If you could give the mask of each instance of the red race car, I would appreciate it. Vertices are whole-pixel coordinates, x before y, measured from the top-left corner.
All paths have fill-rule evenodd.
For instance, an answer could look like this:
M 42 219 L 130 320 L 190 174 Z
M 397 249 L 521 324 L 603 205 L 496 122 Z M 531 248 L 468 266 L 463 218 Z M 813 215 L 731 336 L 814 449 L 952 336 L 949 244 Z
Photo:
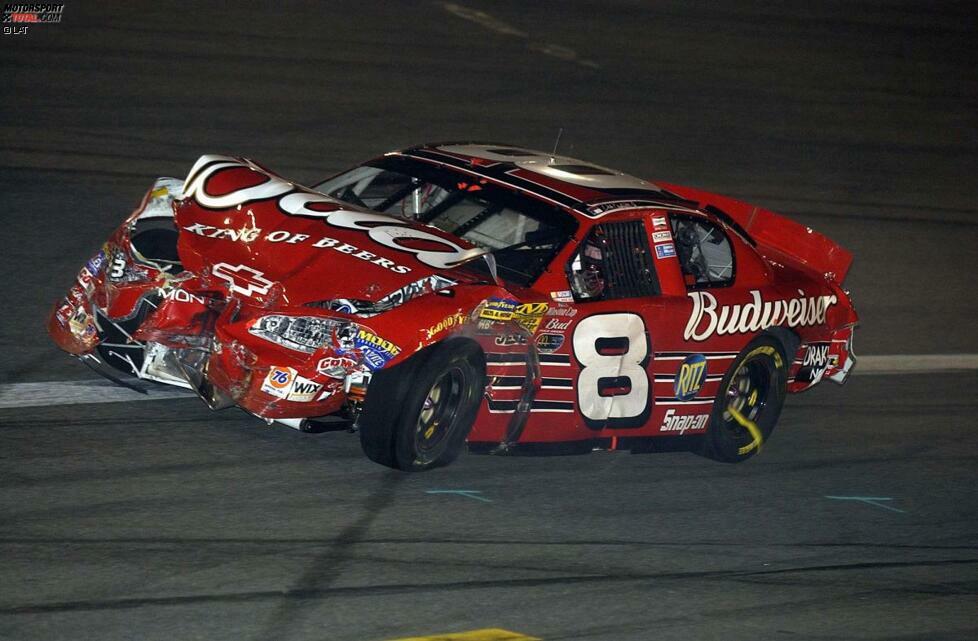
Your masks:
M 842 384 L 855 363 L 850 344 L 857 317 L 842 285 L 852 255 L 823 235 L 769 211 L 696 189 L 646 181 L 582 161 L 505 145 L 455 143 L 420 146 L 387 154 L 306 189 L 246 159 L 213 155 L 200 157 L 184 181 L 161 177 L 98 253 L 82 269 L 67 296 L 56 304 L 47 327 L 58 345 L 118 383 L 139 389 L 145 380 L 192 388 L 214 410 L 235 405 L 258 417 L 306 431 L 354 428 L 369 459 L 407 471 L 451 463 L 467 442 L 470 450 L 501 453 L 694 448 L 717 460 L 736 462 L 753 456 L 778 419 L 787 392 L 804 391 L 826 378 Z

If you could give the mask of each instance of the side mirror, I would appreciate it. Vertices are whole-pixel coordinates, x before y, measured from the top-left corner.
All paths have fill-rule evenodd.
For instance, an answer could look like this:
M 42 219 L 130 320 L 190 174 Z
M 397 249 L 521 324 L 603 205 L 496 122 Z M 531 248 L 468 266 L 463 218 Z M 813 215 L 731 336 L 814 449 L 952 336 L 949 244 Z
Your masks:
M 575 300 L 586 300 L 600 298 L 605 288 L 605 284 L 603 276 L 598 265 L 584 261 L 579 253 L 570 263 L 568 271 L 569 284 Z

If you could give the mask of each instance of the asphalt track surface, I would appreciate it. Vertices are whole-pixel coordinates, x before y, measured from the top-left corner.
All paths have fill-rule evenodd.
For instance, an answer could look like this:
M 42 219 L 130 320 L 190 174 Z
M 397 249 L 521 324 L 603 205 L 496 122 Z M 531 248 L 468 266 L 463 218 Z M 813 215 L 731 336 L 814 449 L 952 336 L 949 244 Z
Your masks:
M 408 476 L 366 462 L 350 434 L 306 435 L 261 423 L 234 409 L 213 414 L 193 399 L 0 409 L 0 639 L 252 639 L 371 641 L 498 627 L 543 639 L 970 639 L 978 637 L 977 372 L 860 376 L 789 399 L 775 436 L 754 460 L 739 466 L 719 465 L 686 453 L 537 458 L 465 456 L 448 469 Z M 853 249 L 857 260 L 848 280 L 863 321 L 855 347 L 863 354 L 968 354 L 978 352 L 974 282 L 978 241 L 978 11 L 973 3 L 566 2 L 377 3 L 362 1 L 309 4 L 67 3 L 62 23 L 0 38 L 0 194 L 2 297 L 0 384 L 88 379 L 91 374 L 56 351 L 43 333 L 43 317 L 82 264 L 158 175 L 182 176 L 200 153 L 244 154 L 301 181 L 311 181 L 389 149 L 430 140 L 490 139 L 549 150 L 562 126 L 561 152 L 645 176 L 727 193 L 789 214 Z

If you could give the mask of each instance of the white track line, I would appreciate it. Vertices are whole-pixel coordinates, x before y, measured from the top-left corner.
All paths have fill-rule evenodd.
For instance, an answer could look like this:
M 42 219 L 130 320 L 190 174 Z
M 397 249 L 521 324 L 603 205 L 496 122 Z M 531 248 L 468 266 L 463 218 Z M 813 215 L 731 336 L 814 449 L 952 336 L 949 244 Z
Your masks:
M 907 355 L 889 355 L 857 356 L 857 361 L 852 371 L 852 375 L 884 375 L 918 373 L 935 373 L 968 370 L 978 370 L 978 354 L 929 354 Z
M 107 380 L 98 379 L 78 381 L 59 381 L 32 383 L 20 383 L 0 385 L 0 408 L 34 407 L 54 405 L 64 405 L 169 399 L 191 397 L 196 396 L 192 391 L 175 387 L 154 387 L 145 395 L 117 385 Z
M 108 380 L 93 380 L 20 383 L 0 385 L 0 409 L 44 406 L 155 400 L 195 397 L 191 391 L 174 387 L 155 386 L 145 395 L 116 385 Z M 893 375 L 971 371 L 978 372 L 978 354 L 926 354 L 922 355 L 883 355 L 859 357 L 852 375 Z

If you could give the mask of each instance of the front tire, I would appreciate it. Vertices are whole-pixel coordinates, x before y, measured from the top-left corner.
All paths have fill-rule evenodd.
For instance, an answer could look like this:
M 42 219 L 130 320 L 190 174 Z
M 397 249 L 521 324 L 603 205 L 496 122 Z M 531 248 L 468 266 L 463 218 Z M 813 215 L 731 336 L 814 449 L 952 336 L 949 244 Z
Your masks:
M 373 376 L 358 424 L 361 444 L 365 454 L 372 460 L 386 466 L 407 471 L 421 471 L 449 464 L 458 457 L 475 420 L 485 388 L 485 364 L 481 349 L 474 343 L 462 340 L 452 340 L 427 349 L 400 365 L 389 370 L 381 370 Z
M 740 354 L 721 382 L 713 407 L 709 428 L 704 439 L 703 455 L 716 460 L 733 463 L 744 461 L 756 454 L 760 446 L 755 437 L 760 434 L 762 442 L 766 442 L 775 427 L 785 400 L 787 372 L 786 361 L 781 344 L 771 336 L 761 336 L 749 344 Z M 756 428 L 757 435 L 743 423 L 748 420 Z

